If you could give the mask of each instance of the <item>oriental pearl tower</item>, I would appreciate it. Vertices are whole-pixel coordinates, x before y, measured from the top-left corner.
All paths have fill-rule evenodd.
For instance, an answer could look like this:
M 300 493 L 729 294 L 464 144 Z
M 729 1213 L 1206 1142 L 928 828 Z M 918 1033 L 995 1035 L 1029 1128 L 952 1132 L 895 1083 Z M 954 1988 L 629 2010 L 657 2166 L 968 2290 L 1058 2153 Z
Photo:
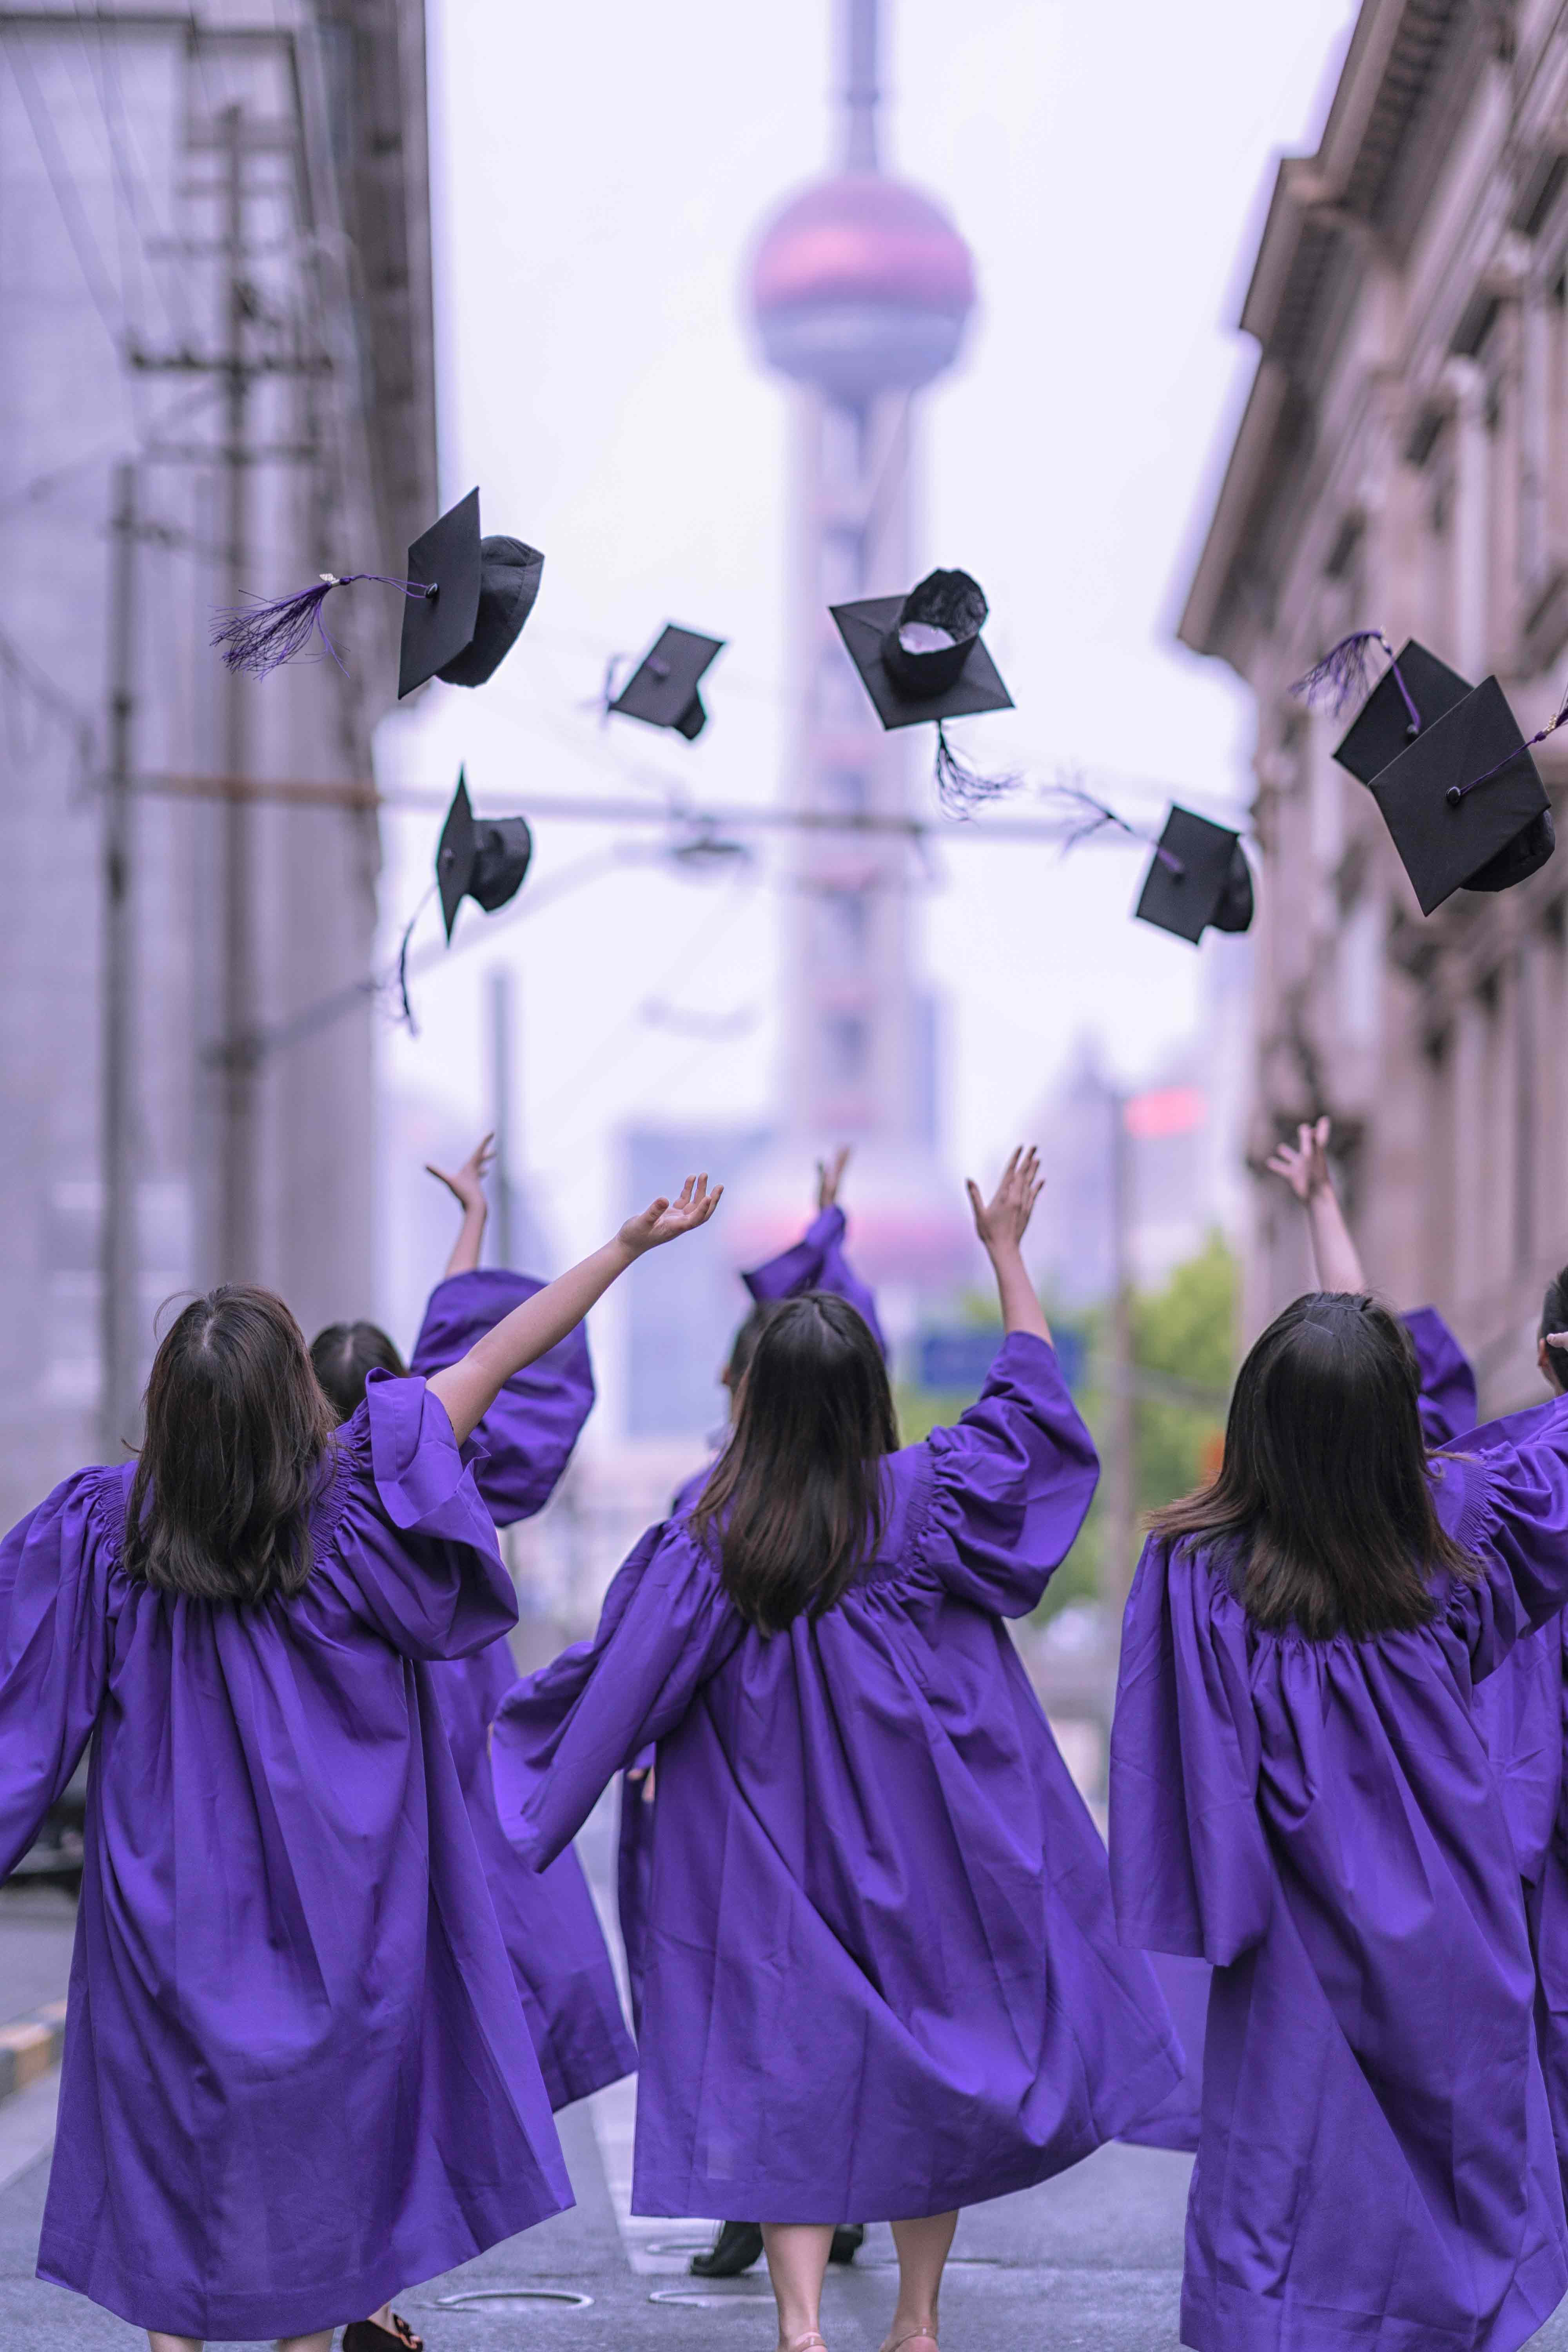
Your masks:
M 905 591 L 931 566 L 912 547 L 921 394 L 957 360 L 976 295 L 971 252 L 948 215 L 931 196 L 883 171 L 879 149 L 879 0 L 837 0 L 842 77 L 839 169 L 791 197 L 763 226 L 751 264 L 749 299 L 763 360 L 793 387 L 788 675 L 791 719 L 785 799 L 805 812 L 910 814 L 910 740 L 930 764 L 926 733 L 885 735 L 838 639 L 829 604 Z M 802 1163 L 838 1139 L 856 1146 L 849 1186 L 857 1255 L 887 1293 L 892 1325 L 910 1329 L 923 1299 L 947 1292 L 966 1269 L 972 1246 L 954 1182 L 937 1164 L 934 1008 L 911 971 L 914 895 L 925 878 L 914 848 L 888 835 L 802 833 L 785 904 L 784 1135 L 743 1238 L 757 1247 L 797 1220 Z

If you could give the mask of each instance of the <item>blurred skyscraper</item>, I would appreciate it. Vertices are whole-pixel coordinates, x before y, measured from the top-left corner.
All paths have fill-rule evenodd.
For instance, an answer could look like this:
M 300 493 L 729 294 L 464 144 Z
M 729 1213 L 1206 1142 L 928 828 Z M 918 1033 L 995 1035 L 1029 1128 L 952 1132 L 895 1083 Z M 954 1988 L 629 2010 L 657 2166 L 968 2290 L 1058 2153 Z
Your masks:
M 976 294 L 972 255 L 950 217 L 929 195 L 882 170 L 879 124 L 881 47 L 879 0 L 836 0 L 842 94 L 837 168 L 790 198 L 764 226 L 752 258 L 748 290 L 763 360 L 792 383 L 786 798 L 803 812 L 901 816 L 909 811 L 909 738 L 883 732 L 828 614 L 831 604 L 906 591 L 927 567 L 913 543 L 919 471 L 918 396 L 957 360 Z M 899 1339 L 965 1275 L 973 1250 L 960 1192 L 939 1166 L 940 1078 L 938 1008 L 918 978 L 914 914 L 921 876 L 910 844 L 884 835 L 800 834 L 784 902 L 784 1055 L 775 1148 L 756 1157 L 756 1139 L 737 1137 L 725 1170 L 751 1155 L 743 1182 L 735 1181 L 714 1257 L 726 1253 L 730 1273 L 689 1335 L 701 1368 L 694 1381 L 675 1365 L 685 1326 L 633 1303 L 627 1423 L 633 1436 L 663 1434 L 712 1406 L 710 1356 L 744 1302 L 733 1269 L 769 1255 L 800 1232 L 813 1158 L 842 1140 L 856 1146 L 847 1193 L 857 1260 L 880 1286 L 889 1330 Z M 628 1139 L 634 1165 L 653 1139 Z M 929 761 L 930 733 L 914 738 Z
M 159 1299 L 220 1277 L 263 1279 L 287 1294 L 304 1322 L 364 1310 L 372 1296 L 371 1011 L 292 1036 L 290 1015 L 368 971 L 379 855 L 374 814 L 344 803 L 343 781 L 368 774 L 371 727 L 391 699 L 399 612 L 390 593 L 332 616 L 342 663 L 302 663 L 261 683 L 230 679 L 206 645 L 214 608 L 297 588 L 324 570 L 401 572 L 406 541 L 433 517 L 436 471 L 423 12 L 418 0 L 211 0 L 172 13 L 108 0 L 92 12 L 46 4 L 0 12 L 0 840 L 10 907 L 0 945 L 0 1040 L 6 1108 L 0 1157 L 0 1511 L 7 1521 L 62 1472 L 129 1434 Z M 255 805 L 245 789 L 287 779 L 291 802 Z M 122 1306 L 118 1355 L 105 1332 L 105 1297 Z

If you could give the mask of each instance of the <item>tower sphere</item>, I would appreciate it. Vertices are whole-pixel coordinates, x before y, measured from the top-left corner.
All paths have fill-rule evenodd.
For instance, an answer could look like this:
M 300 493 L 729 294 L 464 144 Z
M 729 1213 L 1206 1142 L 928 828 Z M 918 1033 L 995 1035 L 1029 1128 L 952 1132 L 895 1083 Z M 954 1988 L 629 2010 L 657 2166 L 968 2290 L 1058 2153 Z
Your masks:
M 969 248 L 950 218 L 935 202 L 910 185 L 873 172 L 847 172 L 812 185 L 784 205 L 763 230 L 752 267 L 752 302 L 766 362 L 785 375 L 815 385 L 833 398 L 855 404 L 879 392 L 921 387 L 953 363 L 975 299 L 974 270 Z

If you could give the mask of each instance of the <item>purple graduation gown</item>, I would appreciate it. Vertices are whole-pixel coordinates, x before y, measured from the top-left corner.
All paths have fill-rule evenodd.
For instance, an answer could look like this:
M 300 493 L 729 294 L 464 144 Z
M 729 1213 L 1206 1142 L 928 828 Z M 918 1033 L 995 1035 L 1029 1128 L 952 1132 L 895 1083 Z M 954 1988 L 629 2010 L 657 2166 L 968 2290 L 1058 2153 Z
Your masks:
M 852 1270 L 844 1247 L 847 1222 L 844 1211 L 836 1205 L 817 1213 L 797 1243 L 742 1277 L 754 1302 L 764 1303 L 818 1289 L 842 1297 L 862 1315 L 885 1357 L 887 1349 L 871 1288 Z M 639 2034 L 648 1908 L 652 1874 L 656 1805 L 644 1777 L 656 1762 L 651 1746 L 633 1760 L 637 1780 L 623 1779 L 619 1793 L 617 1905 L 634 2023 Z M 671 1503 L 672 1518 L 692 1508 L 710 1475 L 711 1463 L 685 1480 Z
M 72 1967 L 58 2129 L 37 2270 L 141 2326 L 214 2339 L 271 2338 L 350 2320 L 573 2202 L 543 2086 L 489 1905 L 427 1663 L 488 1645 L 516 1614 L 491 1526 L 443 1411 L 419 1381 L 374 1373 L 365 1401 L 342 1430 L 312 1519 L 315 1570 L 300 1594 L 247 1609 L 172 1595 L 127 1580 L 118 1564 L 131 1466 L 87 1470 L 66 1481 L 0 1545 L 0 1874 L 13 1867 L 92 1735 L 83 1881 Z
M 1532 2025 L 1533 1969 L 1502 1801 L 1471 1696 L 1522 1635 L 1568 1600 L 1568 1406 L 1526 1446 L 1433 1464 L 1442 1519 L 1480 1564 L 1479 1582 L 1441 1585 L 1433 1624 L 1360 1643 L 1268 1632 L 1250 1622 L 1215 1559 L 1187 1544 L 1146 1546 L 1128 1604 L 1111 1755 L 1111 1864 L 1120 1929 L 1129 1944 L 1203 1956 L 1213 1963 L 1198 2156 L 1189 2198 L 1181 2338 L 1197 2352 L 1327 2352 L 1436 2346 L 1510 2352 L 1538 2328 L 1568 2287 L 1568 2232 Z
M 611 1584 L 597 1637 L 518 1685 L 497 1717 L 491 1753 L 503 1825 L 535 1862 L 562 1850 L 613 1774 L 651 1738 L 658 1740 L 658 1864 L 651 1885 L 633 2200 L 637 2212 L 819 2223 L 928 2215 L 1026 2187 L 1067 2168 L 1161 2100 L 1180 2061 L 1147 1960 L 1116 1944 L 1104 1847 L 1064 1765 L 1002 1620 L 1032 1609 L 1079 1528 L 1099 1474 L 1096 1454 L 1046 1341 L 1014 1334 L 1002 1345 L 981 1398 L 958 1424 L 887 1459 L 887 1526 L 877 1553 L 831 1611 L 765 1637 L 737 1615 L 684 1518 L 648 1530 Z
M 517 1676 L 505 1634 L 489 1647 L 431 1668 L 489 1892 L 553 2108 L 560 2108 L 634 2071 L 637 2053 L 621 2010 L 613 1965 L 580 1861 L 570 1848 L 542 1873 L 530 1870 L 500 1831 L 488 1757 L 489 1728 L 496 1708 Z M 595 1400 L 595 1389 L 585 1331 L 582 1326 L 509 1381 L 476 1429 L 475 1480 L 494 1521 L 501 1527 L 534 1516 L 553 1493 Z M 447 1277 L 431 1295 L 414 1354 L 413 1370 L 424 1377 L 458 1360 L 485 1332 L 543 1286 L 538 1280 L 506 1270 L 484 1268 Z
M 1202 2064 L 1211 1972 L 1204 1959 L 1156 1951 L 1151 1956 L 1188 2063 L 1183 2082 L 1155 2114 L 1123 2135 L 1130 2141 L 1192 2153 L 1197 2149 L 1201 2110 Z M 1419 1408 L 1424 1437 L 1429 1448 L 1442 1445 L 1476 1423 L 1477 1391 L 1472 1369 L 1437 1310 L 1425 1307 L 1403 1318 L 1415 1346 L 1420 1375 Z M 1506 1668 L 1479 1686 L 1478 1702 L 1485 1714 L 1508 1700 L 1511 1675 Z M 1507 1667 L 1534 1641 L 1520 1644 Z

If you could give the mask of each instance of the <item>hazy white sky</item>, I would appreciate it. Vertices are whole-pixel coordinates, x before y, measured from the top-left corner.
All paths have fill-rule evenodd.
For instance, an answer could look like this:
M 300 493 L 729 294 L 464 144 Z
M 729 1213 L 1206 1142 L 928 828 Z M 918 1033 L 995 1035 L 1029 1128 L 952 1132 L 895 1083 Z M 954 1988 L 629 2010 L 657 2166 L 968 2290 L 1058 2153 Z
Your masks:
M 383 779 L 447 784 L 463 758 L 475 794 L 528 810 L 530 793 L 640 790 L 675 779 L 699 797 L 772 799 L 780 781 L 786 397 L 756 362 L 742 300 L 746 259 L 762 218 L 829 159 L 830 0 L 695 0 L 563 7 L 531 0 L 431 0 L 444 495 L 481 483 L 486 527 L 529 538 L 548 558 L 539 607 L 502 672 L 478 695 L 437 687 L 381 738 Z M 921 560 L 973 569 L 992 599 L 991 642 L 1019 707 L 985 729 L 984 755 L 1050 770 L 1061 759 L 1159 780 L 1215 808 L 1245 804 L 1250 719 L 1228 677 L 1173 646 L 1170 634 L 1213 470 L 1253 365 L 1232 327 L 1272 152 L 1312 138 L 1353 16 L 1345 0 L 889 0 L 887 162 L 943 200 L 975 250 L 983 298 L 963 368 L 924 401 Z M 548 818 L 536 823 L 536 872 L 509 920 L 463 909 L 464 951 L 420 987 L 421 1036 L 386 1038 L 386 1077 L 438 1103 L 457 1136 L 483 1123 L 483 974 L 503 958 L 516 971 L 523 1015 L 521 1149 L 562 1247 L 589 1243 L 617 1198 L 607 1141 L 626 1118 L 765 1115 L 773 1079 L 775 896 L 766 874 L 704 886 L 632 866 L 533 908 L 533 892 L 614 837 Z M 1135 854 L 1002 850 L 957 843 L 925 915 L 924 959 L 946 1000 L 947 1148 L 955 1163 L 989 1166 L 1082 1027 L 1097 1026 L 1133 1072 L 1193 1019 L 1199 957 L 1128 918 L 1140 868 Z M 695 747 L 584 711 L 611 650 L 637 651 L 666 617 L 731 639 L 705 689 L 711 724 Z M 388 936 L 428 878 L 435 821 L 404 816 L 389 824 Z M 733 1016 L 733 1035 L 717 1043 L 648 1026 L 638 1015 L 647 999 Z

